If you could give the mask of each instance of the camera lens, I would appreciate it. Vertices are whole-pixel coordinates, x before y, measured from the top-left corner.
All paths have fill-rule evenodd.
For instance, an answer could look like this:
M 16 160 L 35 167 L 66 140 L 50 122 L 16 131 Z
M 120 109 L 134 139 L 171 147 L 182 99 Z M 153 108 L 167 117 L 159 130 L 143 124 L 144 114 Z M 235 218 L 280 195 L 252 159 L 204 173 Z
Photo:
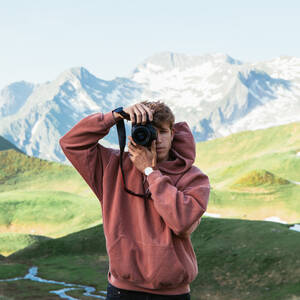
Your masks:
M 141 141 L 145 140 L 146 137 L 145 132 L 141 131 L 140 131 L 138 132 L 137 132 L 135 136 L 138 141 Z
M 143 126 L 138 126 L 136 127 L 135 127 L 132 133 L 133 140 L 138 144 L 142 145 L 146 145 L 148 142 L 151 136 L 147 127 Z

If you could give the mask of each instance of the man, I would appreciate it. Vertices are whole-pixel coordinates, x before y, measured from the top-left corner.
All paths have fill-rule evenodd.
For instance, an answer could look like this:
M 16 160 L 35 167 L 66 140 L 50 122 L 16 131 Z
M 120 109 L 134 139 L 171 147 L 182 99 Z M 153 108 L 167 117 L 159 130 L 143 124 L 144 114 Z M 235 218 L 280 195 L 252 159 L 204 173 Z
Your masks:
M 104 230 L 109 261 L 107 299 L 183 299 L 190 299 L 190 284 L 198 274 L 197 260 L 192 245 L 190 235 L 197 227 L 207 207 L 210 190 L 209 178 L 202 171 L 193 165 L 195 157 L 195 143 L 191 132 L 186 122 L 174 123 L 174 116 L 169 107 L 160 101 L 152 102 L 144 101 L 122 110 L 130 116 L 130 122 L 144 125 L 148 117 L 157 131 L 157 137 L 149 148 L 138 145 L 129 137 L 128 151 L 123 154 L 123 166 L 127 188 L 137 194 L 150 193 L 148 198 L 137 197 L 125 191 L 122 175 L 119 165 L 119 150 L 107 148 L 97 142 L 109 133 L 110 128 L 123 118 L 121 114 L 114 111 L 93 114 L 84 118 L 62 137 L 59 142 L 66 156 L 94 192 L 101 204 Z

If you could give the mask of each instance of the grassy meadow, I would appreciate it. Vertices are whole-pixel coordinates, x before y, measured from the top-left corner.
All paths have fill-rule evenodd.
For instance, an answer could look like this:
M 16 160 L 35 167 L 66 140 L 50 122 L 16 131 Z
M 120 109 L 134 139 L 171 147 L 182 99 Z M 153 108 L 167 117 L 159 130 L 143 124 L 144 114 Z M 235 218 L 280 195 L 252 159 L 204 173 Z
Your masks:
M 197 155 L 195 165 L 210 177 L 211 193 L 207 212 L 219 214 L 221 218 L 204 217 L 198 228 L 192 235 L 192 240 L 198 260 L 199 274 L 191 286 L 192 299 L 224 299 L 293 300 L 300 299 L 300 233 L 289 229 L 292 224 L 300 222 L 300 184 L 300 139 L 300 122 L 265 129 L 238 133 L 197 144 Z M 106 290 L 108 263 L 103 232 L 101 210 L 99 201 L 76 170 L 72 167 L 28 156 L 11 146 L 1 137 L 0 147 L 0 279 L 24 276 L 31 266 L 38 266 L 38 277 L 93 286 L 99 291 Z M 59 297 L 48 292 L 61 287 L 25 280 L 8 282 L 0 282 L 0 300 L 29 299 L 59 299 Z M 93 299 L 83 295 L 81 290 L 68 291 L 68 295 L 81 299 Z M 262 221 L 273 215 L 287 222 L 286 224 Z
M 260 300 L 295 299 L 300 296 L 300 259 L 299 255 L 300 243 L 300 233 L 290 230 L 288 225 L 265 221 L 257 221 L 233 219 L 219 219 L 204 217 L 200 225 L 192 235 L 192 240 L 197 258 L 199 273 L 196 279 L 191 285 L 192 300 L 255 299 Z M 107 281 L 108 261 L 102 224 L 94 227 L 59 238 L 40 241 L 7 257 L 1 262 L 0 279 L 24 276 L 31 266 L 38 266 L 38 276 L 44 279 L 89 285 L 95 288 L 98 292 L 106 290 Z M 38 287 L 36 282 L 21 280 L 12 282 L 0 282 L 0 295 L 16 300 L 26 299 L 57 299 L 50 295 L 48 291 L 57 289 L 56 285 L 41 284 Z M 82 291 L 75 290 L 66 293 L 70 296 L 80 299 L 93 299 L 82 295 Z M 28 287 L 33 288 L 33 293 L 29 298 Z
M 99 224 L 102 222 L 100 203 L 88 186 L 78 173 L 72 167 L 28 156 L 11 149 L 10 150 L 0 151 L 0 159 L 2 167 L 0 173 L 0 254 L 4 255 L 8 255 L 28 245 L 28 241 L 35 241 L 30 235 L 36 235 L 51 238 L 55 238 Z M 9 246 L 7 245 L 8 239 L 8 234 L 10 234 Z M 15 239 L 15 243 L 11 242 Z
M 263 220 L 274 215 L 289 223 L 300 222 L 300 185 L 292 181 L 300 183 L 300 122 L 285 125 L 252 131 L 246 131 L 197 144 L 197 152 L 196 165 L 208 174 L 212 187 L 208 212 L 217 213 L 226 218 L 237 218 L 255 220 Z

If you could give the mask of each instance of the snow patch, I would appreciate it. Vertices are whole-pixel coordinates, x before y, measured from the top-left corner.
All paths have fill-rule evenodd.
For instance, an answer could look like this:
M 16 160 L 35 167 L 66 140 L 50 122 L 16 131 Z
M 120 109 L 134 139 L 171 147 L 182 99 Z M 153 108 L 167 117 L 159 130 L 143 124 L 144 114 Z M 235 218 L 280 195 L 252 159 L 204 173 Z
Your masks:
M 160 71 L 164 70 L 163 69 L 163 67 L 161 66 L 150 63 L 148 63 L 147 66 L 150 70 L 155 72 Z
M 292 230 L 300 232 L 300 224 L 293 224 L 295 225 L 289 228 L 291 230 Z
M 291 180 L 290 181 L 290 182 L 295 184 L 300 185 L 300 182 L 295 181 Z
M 204 215 L 209 217 L 218 218 L 221 216 L 220 214 L 212 213 L 205 212 Z
M 266 218 L 263 220 L 268 221 L 275 222 L 285 224 L 286 224 L 288 223 L 284 221 L 279 218 L 280 217 L 275 216 L 271 216 L 271 217 Z

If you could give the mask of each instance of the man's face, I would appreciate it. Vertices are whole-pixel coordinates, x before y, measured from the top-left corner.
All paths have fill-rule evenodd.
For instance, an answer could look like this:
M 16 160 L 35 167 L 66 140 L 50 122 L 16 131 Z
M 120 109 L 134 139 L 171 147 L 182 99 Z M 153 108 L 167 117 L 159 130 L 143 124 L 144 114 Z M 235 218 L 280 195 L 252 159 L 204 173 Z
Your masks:
M 174 128 L 171 130 L 168 122 L 161 124 L 161 127 L 152 126 L 156 129 L 157 133 L 156 147 L 157 157 L 157 162 L 161 162 L 169 159 L 169 151 L 171 148 L 172 142 L 174 135 Z

